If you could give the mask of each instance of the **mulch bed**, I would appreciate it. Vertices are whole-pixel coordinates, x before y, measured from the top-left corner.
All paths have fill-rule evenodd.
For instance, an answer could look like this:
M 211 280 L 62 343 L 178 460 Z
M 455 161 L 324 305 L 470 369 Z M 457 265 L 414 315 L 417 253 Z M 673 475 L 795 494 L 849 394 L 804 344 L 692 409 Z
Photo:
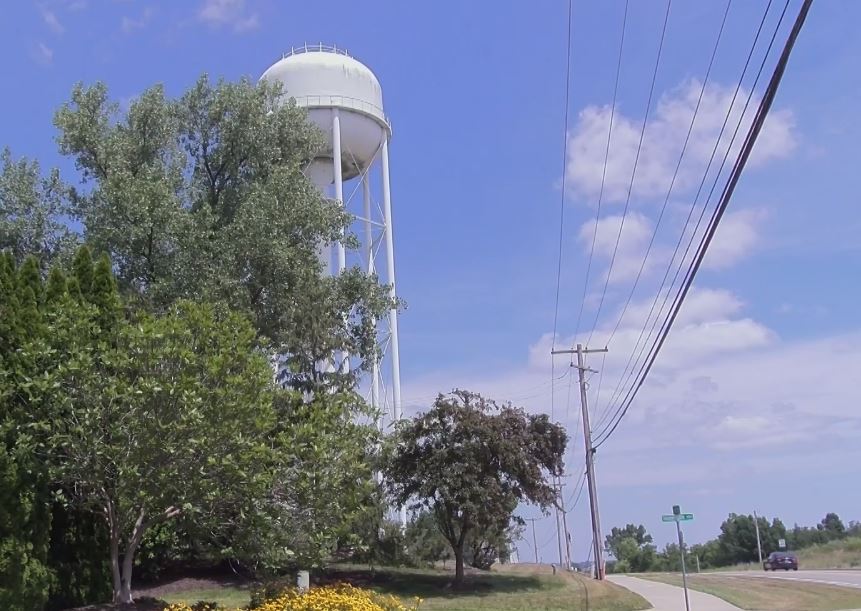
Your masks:
M 135 603 L 127 604 L 111 604 L 91 605 L 74 609 L 68 611 L 162 611 L 169 605 L 165 602 L 154 598 L 146 597 L 141 596 Z

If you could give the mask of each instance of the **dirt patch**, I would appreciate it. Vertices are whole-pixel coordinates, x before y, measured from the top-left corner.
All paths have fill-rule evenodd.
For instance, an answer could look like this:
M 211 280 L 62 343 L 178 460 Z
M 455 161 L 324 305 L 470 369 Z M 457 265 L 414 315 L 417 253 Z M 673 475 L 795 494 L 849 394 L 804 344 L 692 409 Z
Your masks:
M 135 589 L 134 594 L 135 598 L 144 597 L 158 598 L 168 594 L 193 590 L 217 589 L 225 586 L 244 588 L 250 588 L 254 583 L 232 576 L 215 576 L 213 577 L 180 577 Z
M 162 611 L 169 605 L 165 602 L 151 597 L 139 596 L 135 603 L 127 604 L 111 604 L 91 605 L 70 610 L 68 611 Z

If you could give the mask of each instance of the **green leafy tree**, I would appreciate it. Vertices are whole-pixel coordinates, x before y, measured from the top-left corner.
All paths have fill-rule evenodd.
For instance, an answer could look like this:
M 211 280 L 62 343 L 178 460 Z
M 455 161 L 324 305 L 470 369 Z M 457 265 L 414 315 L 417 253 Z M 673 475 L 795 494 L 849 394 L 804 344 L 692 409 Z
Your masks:
M 639 547 L 652 542 L 652 536 L 646 532 L 645 526 L 641 525 L 628 524 L 623 528 L 613 527 L 610 532 L 605 538 L 605 547 L 614 557 L 619 558 L 618 549 L 619 544 L 628 539 L 632 539 L 637 547 Z
M 230 534 L 226 540 L 232 547 L 222 551 L 231 552 L 252 565 L 255 570 L 271 573 L 291 568 L 320 566 L 337 548 L 337 544 L 351 524 L 368 517 L 368 512 L 373 506 L 377 485 L 373 478 L 371 453 L 377 438 L 376 427 L 362 422 L 373 422 L 373 413 L 357 394 L 344 391 L 316 394 L 309 400 L 297 391 L 280 390 L 275 399 L 276 425 L 267 434 L 273 453 L 270 487 L 255 500 L 255 521 Z
M 717 538 L 720 562 L 725 565 L 758 561 L 758 554 L 756 534 L 756 526 L 752 515 L 731 514 L 721 525 L 721 533 Z M 786 529 L 782 522 L 776 517 L 770 524 L 765 516 L 758 516 L 756 523 L 759 527 L 762 550 L 765 555 L 779 549 L 779 539 L 786 538 Z
M 83 292 L 66 296 L 66 307 L 59 307 L 49 323 L 49 335 L 55 343 L 56 368 L 47 371 L 63 390 L 52 397 L 64 414 L 51 440 L 58 477 L 71 501 L 106 520 L 114 601 L 130 602 L 134 556 L 147 529 L 179 515 L 203 523 L 218 524 L 224 514 L 236 515 L 250 500 L 266 490 L 266 469 L 269 464 L 265 435 L 274 425 L 271 370 L 256 341 L 254 329 L 240 316 L 216 311 L 212 307 L 181 303 L 160 317 L 141 316 L 129 324 L 111 313 L 119 306 L 112 281 L 105 276 L 104 262 L 84 272 L 87 253 L 77 255 L 74 284 Z M 79 301 L 81 294 L 88 294 L 93 301 Z
M 64 215 L 68 213 L 66 189 L 61 182 L 57 171 L 53 170 L 48 177 L 43 177 L 38 163 L 24 159 L 14 160 L 10 151 L 5 148 L 0 155 L 0 251 L 9 251 L 17 263 L 21 263 L 31 254 L 44 264 L 68 258 L 78 239 L 63 221 Z
M 435 515 L 426 509 L 417 513 L 409 522 L 405 530 L 405 540 L 408 556 L 418 564 L 432 565 L 440 561 L 444 561 L 451 558 L 451 552 L 450 545 L 441 533 Z
M 211 82 L 204 77 L 178 99 L 168 99 L 160 85 L 144 91 L 123 114 L 109 98 L 105 85 L 78 86 L 56 116 L 61 151 L 75 159 L 85 184 L 71 193 L 74 211 L 85 227 L 87 239 L 96 251 L 110 254 L 122 290 L 131 292 L 144 305 L 159 312 L 182 297 L 225 304 L 248 315 L 258 331 L 286 361 L 285 372 L 288 382 L 305 390 L 319 386 L 322 380 L 348 389 L 377 350 L 373 322 L 390 305 L 385 288 L 355 267 L 335 278 L 324 277 L 317 255 L 319 246 L 337 239 L 351 220 L 338 203 L 325 199 L 302 171 L 322 145 L 321 135 L 307 120 L 303 110 L 284 100 L 278 87 L 270 84 Z M 338 350 L 356 357 L 350 374 L 318 367 Z
M 42 391 L 46 382 L 41 374 L 39 360 L 25 348 L 29 342 L 44 340 L 44 328 L 40 302 L 43 291 L 37 261 L 31 256 L 20 267 L 16 267 L 13 253 L 0 253 L 0 608 L 25 610 L 43 607 L 55 578 L 47 563 L 51 518 L 50 473 L 40 457 L 44 432 L 48 424 L 44 419 Z
M 563 456 L 567 438 L 563 428 L 551 422 L 546 415 L 526 414 L 522 409 L 496 403 L 469 391 L 456 391 L 449 395 L 440 395 L 430 410 L 402 423 L 391 441 L 384 470 L 390 495 L 396 504 L 432 510 L 441 532 L 452 548 L 456 565 L 455 583 L 462 582 L 464 574 L 464 547 L 471 533 L 507 527 L 519 502 L 526 501 L 545 507 L 555 502 L 556 493 L 545 477 L 561 473 Z
M 692 557 L 699 558 L 701 568 L 713 568 L 721 565 L 719 545 L 717 540 L 713 539 L 699 544 L 695 544 L 690 547 L 690 553 Z
M 490 570 L 493 564 L 500 562 L 504 563 L 508 561 L 514 543 L 520 536 L 523 526 L 521 522 L 515 518 L 504 528 L 498 528 L 476 529 L 469 534 L 465 547 L 465 560 L 471 567 L 483 570 Z
M 845 526 L 837 513 L 829 512 L 816 527 L 818 529 L 824 532 L 829 540 L 839 539 L 845 536 L 846 530 Z
M 679 546 L 675 543 L 669 543 L 665 545 L 664 549 L 656 554 L 650 570 L 665 572 L 677 572 L 681 570 L 681 555 Z
M 644 572 L 650 570 L 655 560 L 656 549 L 652 544 L 652 536 L 646 532 L 644 525 L 627 524 L 624 528 L 613 527 L 611 531 L 606 537 L 605 546 L 617 561 L 614 567 L 614 572 Z

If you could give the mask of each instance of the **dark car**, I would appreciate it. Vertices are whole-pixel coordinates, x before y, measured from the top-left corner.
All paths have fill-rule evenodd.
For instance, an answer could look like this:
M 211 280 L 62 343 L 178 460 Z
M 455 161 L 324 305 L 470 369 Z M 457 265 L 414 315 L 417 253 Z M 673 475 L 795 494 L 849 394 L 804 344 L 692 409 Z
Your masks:
M 779 569 L 787 570 L 798 570 L 798 563 L 797 558 L 794 554 L 786 552 L 772 552 L 763 563 L 763 569 L 766 571 L 770 570 L 775 571 Z

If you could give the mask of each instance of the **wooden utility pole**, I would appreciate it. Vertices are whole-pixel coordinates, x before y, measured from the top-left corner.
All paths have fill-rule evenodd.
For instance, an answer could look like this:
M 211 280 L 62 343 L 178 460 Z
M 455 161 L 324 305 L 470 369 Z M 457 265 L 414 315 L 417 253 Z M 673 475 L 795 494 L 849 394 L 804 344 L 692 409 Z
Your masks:
M 557 495 L 558 503 L 556 507 L 557 529 L 557 537 L 559 544 L 559 550 L 560 566 L 565 566 L 566 570 L 571 570 L 570 536 L 567 523 L 567 514 L 565 506 L 564 495 L 562 490 L 565 484 L 562 481 L 562 477 L 569 477 L 567 476 L 556 476 L 554 485 Z
M 757 544 L 758 556 L 760 567 L 763 563 L 762 552 L 760 533 L 758 522 L 758 518 L 757 513 L 755 510 L 753 513 Z
M 535 530 L 535 521 L 539 518 L 528 518 L 526 519 L 532 522 L 532 526 L 533 542 L 535 563 L 539 565 L 539 559 L 537 542 Z
M 585 354 L 608 352 L 607 348 L 599 349 L 592 349 L 584 348 L 581 344 L 577 344 L 576 349 L 552 351 L 551 354 L 577 354 L 577 364 L 571 363 L 572 367 L 576 366 L 579 371 L 579 380 L 581 399 L 582 418 L 584 430 L 584 438 L 586 457 L 586 474 L 589 493 L 595 564 L 595 578 L 602 581 L 604 577 L 603 549 L 597 498 L 597 488 L 594 469 L 594 449 L 592 445 L 592 435 L 589 417 L 587 398 L 585 374 L 587 370 L 584 358 Z

